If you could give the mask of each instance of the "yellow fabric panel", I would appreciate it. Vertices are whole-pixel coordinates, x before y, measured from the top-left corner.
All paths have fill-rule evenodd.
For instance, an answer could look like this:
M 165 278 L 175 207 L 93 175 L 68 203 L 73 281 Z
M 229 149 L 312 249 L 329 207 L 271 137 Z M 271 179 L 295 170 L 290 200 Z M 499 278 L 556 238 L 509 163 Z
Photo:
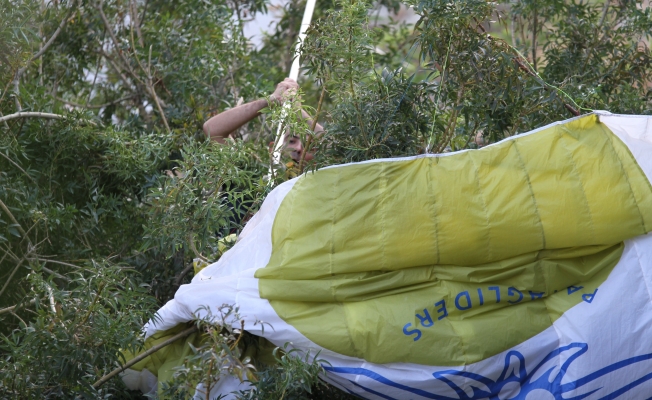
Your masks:
M 178 340 L 159 350 L 129 368 L 138 371 L 146 369 L 158 377 L 159 398 L 161 395 L 162 383 L 170 381 L 173 377 L 176 367 L 182 366 L 185 358 L 194 354 L 189 344 L 197 348 L 205 344 L 207 337 L 202 333 L 196 332 L 183 339 Z M 240 360 L 251 359 L 258 367 L 275 365 L 277 362 L 273 354 L 276 346 L 264 338 L 252 335 L 245 334 L 245 337 L 237 344 L 241 353 Z M 191 326 L 190 324 L 179 324 L 167 330 L 158 332 L 146 339 L 143 352 L 161 343 Z M 125 362 L 132 359 L 137 355 L 124 351 Z
M 549 293 L 566 288 L 570 284 L 587 281 L 605 268 L 613 267 L 619 258 L 622 251 L 622 243 L 614 246 L 592 246 L 527 253 L 508 259 L 474 266 L 444 265 L 433 265 L 388 272 L 373 272 L 342 274 L 316 280 L 265 279 L 265 285 L 259 285 L 261 297 L 275 300 L 316 303 L 357 302 L 410 292 L 426 288 L 436 290 L 447 282 L 461 282 L 479 285 L 497 285 L 506 287 L 526 288 L 533 291 Z
M 178 340 L 159 350 L 130 367 L 132 370 L 140 371 L 145 368 L 158 377 L 159 382 L 165 382 L 170 380 L 174 373 L 173 368 L 182 365 L 184 358 L 192 354 L 192 350 L 188 344 L 190 343 L 197 347 L 201 345 L 201 335 L 194 333 L 182 340 Z M 144 351 L 161 343 L 191 326 L 190 324 L 181 324 L 164 331 L 160 331 L 149 337 L 145 342 Z M 126 362 L 137 356 L 129 352 L 123 352 Z
M 621 257 L 623 240 L 648 232 L 652 226 L 652 187 L 623 143 L 592 115 L 479 150 L 442 157 L 358 164 L 322 170 L 302 177 L 284 199 L 277 213 L 272 232 L 273 250 L 269 264 L 256 272 L 261 297 L 269 299 L 278 315 L 316 343 L 341 354 L 364 358 L 373 362 L 409 362 L 433 365 L 459 365 L 476 362 L 511 347 L 539 333 L 571 307 L 599 295 L 595 291 Z
M 642 224 L 645 228 L 646 233 L 652 231 L 652 213 L 649 212 L 652 208 L 652 195 L 649 189 L 650 185 L 645 175 L 637 170 L 632 171 L 624 160 L 632 160 L 633 156 L 628 148 L 621 142 L 619 138 L 614 135 L 609 136 L 612 143 L 612 147 L 616 156 L 621 160 L 621 169 L 629 182 L 633 197 L 636 201 Z M 600 125 L 601 129 L 608 131 L 608 128 L 604 125 Z M 604 188 L 605 192 L 609 189 Z
M 612 244 L 646 232 L 639 208 L 649 209 L 652 204 L 650 185 L 622 142 L 591 115 L 563 125 L 483 149 L 445 157 L 361 164 L 323 170 L 303 177 L 288 195 L 279 209 L 273 231 L 274 250 L 270 264 L 256 275 L 261 278 L 313 279 L 339 273 L 393 270 L 433 264 L 471 265 L 493 261 L 532 251 L 597 244 Z

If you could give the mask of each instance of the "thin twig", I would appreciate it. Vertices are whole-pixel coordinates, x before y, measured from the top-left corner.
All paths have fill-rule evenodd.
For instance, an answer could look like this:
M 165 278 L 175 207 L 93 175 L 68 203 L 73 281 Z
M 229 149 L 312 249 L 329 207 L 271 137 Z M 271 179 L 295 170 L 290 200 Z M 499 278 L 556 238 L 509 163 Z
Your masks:
M 19 305 L 20 304 L 17 304 L 12 306 L 0 309 L 0 315 L 13 312 Z M 30 305 L 35 303 L 37 299 L 32 299 L 26 304 Z
M 449 122 L 443 138 L 436 150 L 435 153 L 441 153 L 446 147 L 449 144 L 455 133 L 455 129 L 459 112 L 457 108 L 461 101 L 464 93 L 464 86 L 461 86 L 457 94 L 457 100 L 449 119 Z
M 604 4 L 603 5 L 602 15 L 598 25 L 599 28 L 602 28 L 606 20 L 610 4 L 610 0 L 605 0 Z
M 24 327 L 27 328 L 27 326 L 26 322 L 15 313 L 13 312 L 10 313 L 15 317 L 21 322 L 22 322 Z
M 6 121 L 3 122 L 3 123 L 6 128 L 9 129 L 10 129 L 10 127 Z M 4 115 L 3 116 L 2 112 L 0 112 L 0 117 L 1 119 Z
M 316 129 L 318 118 L 320 114 L 322 106 L 326 91 L 326 86 L 325 82 L 322 86 L 322 89 L 318 103 L 315 115 L 312 122 L 311 130 L 313 133 L 307 138 L 305 147 L 300 159 L 299 166 L 299 170 L 302 174 L 306 155 L 312 142 L 313 135 L 315 134 L 314 131 Z
M 112 41 L 116 51 L 120 59 L 124 65 L 126 70 L 133 79 L 142 85 L 145 86 L 143 81 L 137 76 L 131 67 L 129 62 L 126 58 L 121 50 L 119 43 L 103 10 L 103 2 L 104 1 L 100 0 L 95 6 L 98 11 L 108 33 Z
M 532 44 L 532 61 L 533 69 L 537 72 L 537 41 L 538 19 L 538 12 L 536 3 L 534 9 L 533 21 Z
M 130 31 L 131 39 L 131 43 L 133 50 L 134 56 L 136 60 L 142 71 L 146 74 L 147 78 L 147 88 L 154 100 L 158 110 L 162 118 L 164 124 L 168 133 L 171 131 L 168 124 L 167 119 L 163 111 L 160 100 L 154 88 L 151 71 L 151 64 L 152 46 L 150 45 L 149 49 L 148 64 L 146 69 L 140 61 L 136 49 L 133 32 L 133 24 L 132 22 Z
M 98 11 L 103 22 L 111 38 L 117 53 L 125 68 L 129 75 L 139 84 L 145 87 L 154 101 L 160 114 L 167 132 L 171 132 L 170 128 L 165 115 L 162 109 L 161 102 L 153 86 L 150 70 L 146 71 L 148 78 L 147 82 L 144 82 L 138 77 L 123 53 L 120 49 L 119 43 L 111 28 L 110 24 L 103 10 L 103 2 L 100 0 L 95 6 Z M 104 53 L 106 58 L 112 64 L 111 60 Z M 151 61 L 151 52 L 152 48 L 150 45 L 150 63 Z M 112 65 L 114 69 L 118 70 L 116 66 Z
M 43 266 L 41 266 L 41 269 L 46 272 L 57 277 L 58 278 L 64 280 L 68 282 L 72 282 L 71 279 L 68 278 L 58 273 Z
M 212 381 L 212 371 L 214 363 L 214 359 L 215 358 L 211 359 L 207 373 L 207 385 L 205 393 L 206 397 L 206 398 L 210 398 L 211 385 Z
M 11 114 L 0 118 L 0 122 L 7 121 L 15 119 L 24 118 L 39 118 L 50 119 L 63 120 L 68 118 L 63 115 L 50 113 L 38 112 L 16 112 L 18 113 Z M 83 122 L 93 126 L 97 125 L 94 121 L 84 120 Z
M 41 48 L 38 52 L 31 57 L 24 66 L 18 69 L 14 77 L 14 82 L 13 80 L 17 110 L 21 112 L 22 108 L 18 99 L 19 91 L 20 80 L 23 74 L 27 69 L 32 62 L 42 56 L 49 48 L 60 33 L 65 25 L 71 17 L 74 12 L 78 9 L 76 1 L 71 8 L 70 13 L 62 20 L 57 28 L 50 38 Z
M 25 258 L 22 258 L 16 265 L 7 279 L 5 283 L 0 291 L 0 296 L 1 296 L 9 285 L 16 272 L 17 272 L 20 267 L 25 260 Z
M 87 104 L 85 105 L 77 103 L 56 97 L 53 97 L 57 100 L 66 104 L 76 107 L 88 109 L 99 109 L 110 106 L 135 97 L 135 95 L 129 95 L 107 103 L 96 105 Z
M 133 22 L 133 26 L 135 27 L 138 38 L 139 44 L 141 47 L 145 47 L 140 26 L 139 16 L 137 10 L 137 6 L 134 0 L 130 0 L 130 7 L 131 19 Z
M 241 320 L 241 326 L 240 333 L 238 337 L 234 343 L 230 347 L 231 350 L 234 350 L 237 346 L 243 336 L 244 332 L 245 321 L 243 320 Z
M 54 119 L 61 120 L 66 118 L 65 116 L 58 114 L 39 112 L 16 112 L 18 113 L 10 114 L 0 118 L 0 122 L 7 121 L 20 118 L 37 117 L 37 118 Z
M 3 257 L 0 261 L 4 261 L 7 255 L 8 256 L 15 262 L 19 262 L 20 260 L 20 258 L 15 255 L 7 246 L 1 250 L 5 251 L 5 255 Z
M 4 153 L 0 152 L 0 156 L 2 156 L 3 157 L 18 169 L 24 174 L 27 176 L 30 181 L 36 185 L 37 185 L 37 182 L 22 168 L 16 163 L 12 160 L 6 155 Z
M 191 232 L 188 237 L 189 246 L 191 250 L 195 255 L 198 258 L 207 263 L 211 262 L 199 252 L 195 245 L 194 240 L 194 236 Z
M 103 289 L 104 289 L 105 285 L 106 285 L 105 282 L 102 282 L 99 287 L 94 299 L 86 314 L 79 325 L 76 326 L 80 326 L 86 323 L 90 317 L 90 316 L 92 312 L 93 308 L 98 301 Z
M 132 90 L 137 89 L 137 85 L 135 88 L 131 86 L 133 83 L 123 74 L 121 70 L 117 65 L 115 61 L 105 52 L 103 48 L 99 47 L 101 48 L 96 52 L 99 54 L 103 56 L 107 61 L 109 65 L 118 75 L 125 84 L 126 85 Z
M 178 287 L 181 286 L 181 283 L 184 277 L 193 270 L 194 266 L 191 262 L 177 277 L 174 282 L 174 286 Z
M 0 201 L 0 208 L 2 208 L 9 217 L 13 223 L 17 226 L 17 228 L 24 238 L 27 236 L 26 233 L 22 227 L 18 222 L 14 216 L 6 205 L 1 199 Z
M 96 65 L 94 77 L 93 76 L 93 81 L 90 87 L 87 98 L 86 103 L 90 103 L 91 97 L 96 84 L 98 75 L 99 75 L 100 69 L 100 65 L 102 58 L 102 57 L 98 55 Z M 105 35 L 106 31 L 104 28 L 102 35 L 102 40 L 103 42 Z M 54 97 L 54 92 L 53 95 Z
M 15 76 L 15 70 L 14 72 L 14 76 L 13 74 L 12 79 L 7 81 L 7 83 L 2 91 L 2 92 L 0 95 L 0 104 L 4 101 L 5 95 L 9 92 L 9 88 L 11 85 Z
M 157 345 L 142 353 L 122 366 L 115 369 L 108 374 L 104 376 L 94 383 L 93 388 L 97 389 L 109 380 L 120 373 L 161 349 L 178 340 L 186 337 L 198 331 L 198 327 L 195 325 L 187 329 Z
M 30 58 L 29 62 L 32 62 L 43 55 L 48 49 L 54 41 L 58 36 L 67 22 L 71 19 L 72 14 L 77 10 L 77 2 L 71 7 L 70 14 L 63 19 L 53 34 L 50 38 L 37 53 Z
M 85 269 L 83 268 L 73 264 L 56 260 L 37 258 L 39 257 L 33 257 L 28 259 L 42 262 L 58 264 L 67 266 L 72 267 L 76 269 Z
M 432 124 L 430 134 L 426 145 L 425 152 L 426 154 L 430 152 L 431 144 L 434 134 L 435 125 L 436 121 L 437 111 L 441 93 L 441 89 L 448 75 L 445 75 L 447 72 L 448 63 L 452 40 L 452 34 L 450 34 L 448 43 L 446 56 L 444 60 L 444 65 L 440 73 L 440 78 L 438 88 L 438 92 L 434 104 L 434 111 L 432 117 Z
M 515 14 L 512 17 L 510 27 L 510 34 L 513 48 L 514 46 L 515 48 L 517 44 L 516 41 L 516 36 L 514 27 L 516 23 L 517 17 Z
M 148 80 L 148 87 L 157 107 L 162 119 L 168 133 L 172 132 L 171 131 L 167 121 L 167 119 L 161 105 L 161 102 L 155 90 L 152 82 L 151 69 L 151 62 L 152 46 L 150 45 L 149 49 L 148 68 L 147 72 Z
M 564 107 L 575 116 L 579 116 L 580 114 L 580 112 L 572 107 L 570 104 L 566 103 L 564 103 Z

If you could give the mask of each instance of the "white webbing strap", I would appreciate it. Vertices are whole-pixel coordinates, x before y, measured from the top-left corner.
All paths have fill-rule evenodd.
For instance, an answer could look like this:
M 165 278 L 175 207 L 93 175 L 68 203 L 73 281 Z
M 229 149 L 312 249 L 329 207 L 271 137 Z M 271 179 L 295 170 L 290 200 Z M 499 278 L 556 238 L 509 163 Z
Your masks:
M 296 81 L 298 78 L 300 66 L 300 45 L 305 39 L 307 29 L 310 25 L 316 2 L 316 0 L 307 0 L 295 50 L 295 57 L 293 61 L 289 75 L 290 78 Z M 271 185 L 274 166 L 280 164 L 281 155 L 281 151 L 285 141 L 285 137 L 284 120 L 290 110 L 291 106 L 288 102 L 284 103 L 281 115 L 281 120 L 276 135 L 272 159 L 268 175 L 268 180 Z

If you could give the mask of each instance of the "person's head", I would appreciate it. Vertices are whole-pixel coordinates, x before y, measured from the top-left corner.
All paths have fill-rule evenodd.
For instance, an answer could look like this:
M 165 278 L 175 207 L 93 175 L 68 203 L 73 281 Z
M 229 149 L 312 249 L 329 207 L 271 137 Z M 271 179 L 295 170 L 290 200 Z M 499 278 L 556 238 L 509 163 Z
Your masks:
M 284 152 L 291 158 L 295 161 L 299 162 L 305 149 L 300 137 L 293 135 L 286 135 L 285 141 Z M 305 156 L 305 161 L 309 161 L 313 159 L 315 155 L 311 152 L 307 152 Z

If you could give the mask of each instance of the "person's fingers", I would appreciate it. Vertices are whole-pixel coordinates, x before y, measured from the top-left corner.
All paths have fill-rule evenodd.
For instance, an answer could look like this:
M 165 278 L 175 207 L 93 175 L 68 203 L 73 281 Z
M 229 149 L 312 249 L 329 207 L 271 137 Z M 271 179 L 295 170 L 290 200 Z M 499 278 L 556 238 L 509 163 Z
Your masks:
M 288 98 L 292 98 L 296 96 L 298 92 L 299 86 L 294 80 L 286 77 L 283 81 L 278 83 L 274 92 L 271 96 L 271 99 L 277 102 L 282 103 Z
M 286 78 L 281 82 L 291 88 L 297 88 L 299 87 L 298 83 L 294 80 L 290 78 Z
M 288 85 L 292 88 L 298 89 L 299 87 L 298 83 L 297 82 L 293 80 L 288 78 Z

